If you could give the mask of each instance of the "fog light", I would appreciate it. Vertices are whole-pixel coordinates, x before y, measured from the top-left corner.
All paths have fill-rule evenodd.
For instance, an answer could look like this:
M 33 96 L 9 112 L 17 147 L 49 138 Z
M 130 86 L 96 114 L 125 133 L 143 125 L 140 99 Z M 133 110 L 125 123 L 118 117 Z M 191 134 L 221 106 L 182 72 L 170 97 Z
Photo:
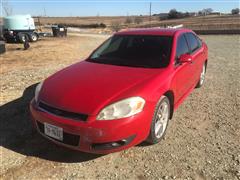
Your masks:
M 112 143 L 113 148 L 114 147 L 116 147 L 120 146 L 120 144 L 116 142 Z
M 112 145 L 113 147 L 117 147 L 125 145 L 127 142 L 127 140 L 125 139 L 115 142 L 113 142 Z
M 128 138 L 113 142 L 105 143 L 100 143 L 92 144 L 92 148 L 96 150 L 105 150 L 112 149 L 126 145 L 127 145 L 133 141 L 133 139 L 137 136 L 135 135 L 129 137 Z

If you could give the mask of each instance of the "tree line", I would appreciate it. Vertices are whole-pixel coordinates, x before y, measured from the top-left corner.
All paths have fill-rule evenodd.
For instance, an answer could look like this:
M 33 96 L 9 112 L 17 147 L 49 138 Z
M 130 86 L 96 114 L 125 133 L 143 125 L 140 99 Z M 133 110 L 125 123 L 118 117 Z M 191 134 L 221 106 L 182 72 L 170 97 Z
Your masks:
M 218 12 L 214 12 L 212 8 L 207 8 L 203 9 L 197 12 L 185 12 L 177 11 L 176 9 L 172 9 L 167 13 L 154 14 L 154 16 L 159 16 L 160 18 L 160 20 L 173 19 L 184 18 L 192 16 L 203 16 L 213 14 L 219 14 L 219 15 L 222 13 Z M 234 8 L 236 9 L 232 9 L 231 12 L 232 15 L 236 15 L 239 14 L 239 8 Z

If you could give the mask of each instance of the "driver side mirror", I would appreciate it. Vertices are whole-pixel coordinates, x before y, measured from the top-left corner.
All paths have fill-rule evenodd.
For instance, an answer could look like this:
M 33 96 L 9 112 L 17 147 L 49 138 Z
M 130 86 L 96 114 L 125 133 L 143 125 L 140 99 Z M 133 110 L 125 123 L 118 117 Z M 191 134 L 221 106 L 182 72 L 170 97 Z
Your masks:
M 179 63 L 182 63 L 180 64 L 185 63 L 192 63 L 192 56 L 189 54 L 182 54 L 179 58 Z

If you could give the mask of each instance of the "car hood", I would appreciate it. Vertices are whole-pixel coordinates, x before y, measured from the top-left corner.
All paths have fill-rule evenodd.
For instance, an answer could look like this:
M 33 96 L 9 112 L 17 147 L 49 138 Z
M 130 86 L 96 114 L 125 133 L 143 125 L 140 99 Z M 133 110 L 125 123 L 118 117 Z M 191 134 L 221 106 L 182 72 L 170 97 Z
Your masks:
M 73 112 L 84 113 L 90 115 L 95 115 L 104 106 L 110 103 L 114 100 L 120 99 L 122 94 L 127 91 L 135 88 L 133 87 L 142 82 L 159 74 L 163 70 L 159 69 L 138 68 L 122 66 L 118 66 L 94 63 L 85 61 L 83 61 L 76 64 L 70 66 L 56 73 L 45 80 L 41 91 L 39 96 L 39 100 L 44 102 L 54 107 L 68 111 Z M 137 94 L 132 94 L 132 96 L 137 96 Z

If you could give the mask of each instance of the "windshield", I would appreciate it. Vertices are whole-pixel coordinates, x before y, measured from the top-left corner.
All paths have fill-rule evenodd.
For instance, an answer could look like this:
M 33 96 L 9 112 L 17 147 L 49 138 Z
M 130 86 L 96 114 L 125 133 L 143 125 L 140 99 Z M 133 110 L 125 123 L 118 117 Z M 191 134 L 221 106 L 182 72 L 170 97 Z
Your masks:
M 135 67 L 158 68 L 165 67 L 169 64 L 170 54 L 171 54 L 172 38 L 171 36 L 163 36 L 141 35 L 115 35 L 109 39 L 98 48 L 90 57 L 88 61 L 98 63 L 123 66 Z

